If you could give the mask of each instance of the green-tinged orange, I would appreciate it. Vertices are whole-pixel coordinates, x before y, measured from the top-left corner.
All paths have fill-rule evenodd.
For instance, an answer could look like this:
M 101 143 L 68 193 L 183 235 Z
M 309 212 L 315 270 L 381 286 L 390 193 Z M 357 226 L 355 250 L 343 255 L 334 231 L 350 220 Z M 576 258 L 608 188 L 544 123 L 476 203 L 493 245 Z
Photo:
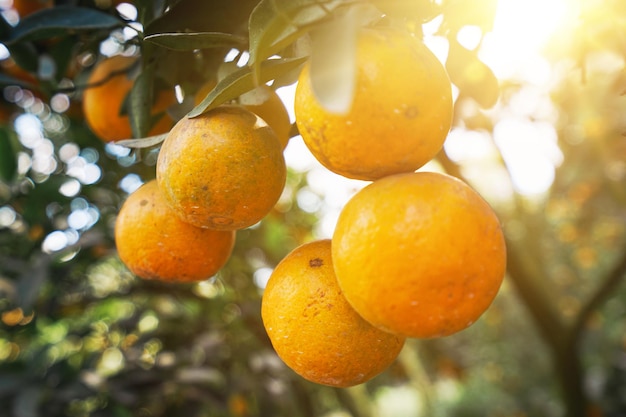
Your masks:
M 193 118 L 184 117 L 174 126 L 163 143 L 157 161 L 157 180 L 167 201 L 183 220 L 196 226 L 222 230 L 234 230 L 249 227 L 263 219 L 275 205 L 281 195 L 286 179 L 286 166 L 282 151 L 282 146 L 275 133 L 260 117 L 240 106 L 222 106 Z

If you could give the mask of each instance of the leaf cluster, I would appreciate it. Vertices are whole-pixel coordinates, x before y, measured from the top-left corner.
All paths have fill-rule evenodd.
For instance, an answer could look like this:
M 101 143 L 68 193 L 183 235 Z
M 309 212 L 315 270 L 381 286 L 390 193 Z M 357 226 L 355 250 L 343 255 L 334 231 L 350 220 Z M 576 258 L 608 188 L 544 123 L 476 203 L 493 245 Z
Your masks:
M 469 2 L 449 0 L 441 3 L 428 0 L 413 1 L 337 0 L 249 0 L 233 2 L 183 0 L 154 2 L 143 0 L 134 3 L 137 16 L 130 19 L 111 6 L 102 8 L 101 1 L 75 0 L 39 11 L 22 19 L 13 27 L 5 20 L 0 21 L 0 42 L 4 43 L 19 68 L 33 76 L 35 90 L 48 97 L 58 93 L 68 93 L 77 98 L 89 86 L 83 83 L 92 66 L 101 59 L 101 42 L 117 44 L 116 53 L 134 53 L 141 56 L 139 76 L 121 112 L 129 114 L 134 137 L 143 139 L 153 123 L 149 108 L 159 90 L 176 88 L 183 103 L 170 109 L 176 120 L 184 115 L 194 117 L 216 106 L 234 99 L 264 83 L 272 83 L 274 88 L 293 83 L 301 67 L 313 51 L 311 41 L 331 30 L 335 39 L 348 39 L 362 25 L 390 25 L 413 33 L 420 38 L 422 24 L 443 17 L 439 32 L 452 40 L 447 66 L 452 80 L 466 95 L 475 99 L 484 107 L 491 107 L 498 98 L 498 86 L 493 73 L 476 57 L 476 51 L 468 51 L 453 39 L 464 25 L 477 25 L 488 31 L 495 5 L 493 1 Z M 353 59 L 348 52 L 352 44 L 344 42 L 343 46 L 323 44 L 323 48 L 338 50 L 333 56 L 345 60 Z M 197 106 L 192 98 L 198 89 L 211 80 L 217 85 Z M 0 84 L 30 86 L 22 78 L 0 73 Z M 232 60 L 233 50 L 237 59 L 244 59 L 237 68 L 223 72 L 225 61 Z M 153 146 L 159 139 L 153 139 L 148 143 L 126 142 L 127 146 Z

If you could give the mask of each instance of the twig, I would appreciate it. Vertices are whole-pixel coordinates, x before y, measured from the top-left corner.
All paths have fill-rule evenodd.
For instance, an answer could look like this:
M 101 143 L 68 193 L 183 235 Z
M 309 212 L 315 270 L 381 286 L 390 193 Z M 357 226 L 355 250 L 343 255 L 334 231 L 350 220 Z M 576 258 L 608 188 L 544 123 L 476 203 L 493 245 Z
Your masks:
M 55 93 L 73 93 L 77 91 L 84 90 L 90 88 L 94 88 L 105 84 L 113 78 L 120 75 L 127 73 L 136 63 L 134 63 L 129 66 L 118 70 L 112 71 L 105 77 L 99 81 L 87 84 L 79 85 L 75 85 L 71 87 L 59 88 L 54 90 Z
M 612 270 L 610 270 L 596 290 L 582 307 L 571 327 L 570 336 L 573 343 L 577 343 L 582 334 L 582 330 L 592 313 L 600 307 L 619 286 L 624 277 L 626 277 L 626 247 L 622 252 L 621 256 L 615 264 Z
M 419 395 L 423 406 L 423 414 L 428 416 L 437 417 L 434 401 L 435 394 L 433 388 L 432 382 L 422 364 L 418 349 L 416 345 L 418 341 L 412 340 L 407 340 L 398 357 L 399 362 L 401 363 L 411 383 L 415 390 Z

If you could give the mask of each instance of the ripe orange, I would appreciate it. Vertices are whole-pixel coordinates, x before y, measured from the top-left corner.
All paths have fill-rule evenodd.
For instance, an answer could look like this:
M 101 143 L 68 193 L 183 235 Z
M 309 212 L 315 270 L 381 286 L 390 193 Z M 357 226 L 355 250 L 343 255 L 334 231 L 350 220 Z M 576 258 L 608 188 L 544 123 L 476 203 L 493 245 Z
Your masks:
M 250 226 L 261 220 L 274 206 L 281 194 L 286 180 L 286 167 L 281 145 L 275 134 L 262 119 L 240 106 L 221 106 L 194 118 L 182 118 L 172 129 L 163 143 L 157 161 L 157 180 L 167 201 L 183 220 L 196 226 L 224 230 L 235 230 Z
M 290 137 L 291 124 L 288 112 L 282 100 L 274 90 L 267 86 L 258 87 L 263 90 L 263 94 L 267 94 L 267 99 L 259 104 L 247 104 L 243 106 L 263 119 L 275 132 L 282 145 L 283 149 L 286 147 Z M 195 95 L 195 104 L 198 105 L 215 86 L 217 84 L 213 81 L 209 81 L 202 86 Z
M 365 382 L 385 370 L 396 358 L 404 344 L 404 338 L 375 328 L 360 317 L 348 303 L 338 287 L 332 263 L 330 240 L 322 240 L 302 245 L 290 253 L 277 265 L 268 282 L 262 297 L 262 319 L 269 337 L 279 357 L 298 374 L 312 382 L 338 387 L 347 387 Z
M 115 226 L 115 240 L 120 259 L 131 271 L 141 278 L 175 282 L 190 282 L 203 280 L 209 278 L 225 265 L 232 252 L 235 238 L 235 231 L 220 231 L 198 228 L 183 222 L 174 214 L 165 201 L 157 185 L 156 180 L 152 180 L 142 186 L 128 197 L 118 213 Z
M 339 284 L 349 302 L 362 317 L 379 328 L 409 337 L 427 338 L 450 335 L 473 324 L 489 306 L 499 290 L 506 269 L 506 248 L 500 224 L 493 210 L 476 192 L 463 182 L 450 176 L 427 172 L 391 175 L 374 182 L 355 194 L 340 213 L 332 240 L 333 260 Z
M 94 133 L 105 142 L 127 139 L 133 137 L 129 118 L 127 114 L 120 114 L 124 102 L 133 85 L 133 81 L 124 71 L 130 68 L 137 58 L 127 57 L 118 55 L 104 60 L 96 65 L 88 79 L 88 85 L 96 84 L 98 86 L 87 88 L 83 94 L 83 109 L 86 121 Z M 162 90 L 157 97 L 151 112 L 155 115 L 162 113 L 176 101 L 174 92 L 169 90 Z M 168 115 L 163 115 L 152 128 L 148 135 L 155 135 L 166 133 L 174 123 Z
M 364 180 L 374 180 L 391 174 L 414 171 L 433 158 L 441 148 L 451 125 L 453 108 L 450 82 L 444 67 L 428 48 L 416 39 L 399 31 L 363 29 L 359 34 L 357 42 L 355 91 L 351 108 L 346 114 L 331 113 L 319 103 L 312 88 L 309 65 L 305 66 L 299 78 L 294 103 L 297 125 L 305 143 L 314 156 L 328 169 L 346 177 Z

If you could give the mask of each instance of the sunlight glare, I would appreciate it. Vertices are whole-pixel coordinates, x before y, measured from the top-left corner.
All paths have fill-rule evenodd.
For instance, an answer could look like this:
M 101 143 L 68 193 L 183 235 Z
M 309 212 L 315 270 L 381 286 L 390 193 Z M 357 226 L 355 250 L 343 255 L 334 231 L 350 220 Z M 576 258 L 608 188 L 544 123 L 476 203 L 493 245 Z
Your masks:
M 527 74 L 527 71 L 534 72 L 538 66 L 537 62 L 542 60 L 539 54 L 551 36 L 555 34 L 565 22 L 574 18 L 576 12 L 573 0 L 499 0 L 493 30 L 485 35 L 481 49 L 480 58 L 491 67 L 499 78 L 519 78 L 526 79 L 533 74 Z
M 131 21 L 135 21 L 136 20 L 138 16 L 138 12 L 137 8 L 133 5 L 129 3 L 125 2 L 119 4 L 116 8 L 122 17 L 126 19 Z
M 494 128 L 494 140 L 501 151 L 503 157 L 511 176 L 514 186 L 519 193 L 525 195 L 540 195 L 548 190 L 554 180 L 556 167 L 562 162 L 563 155 L 557 145 L 557 132 L 550 123 L 542 122 L 533 122 L 527 119 L 509 117 L 499 121 Z
M 0 228 L 9 227 L 14 223 L 17 218 L 17 214 L 13 208 L 9 206 L 0 207 Z
M 457 41 L 464 47 L 469 50 L 474 50 L 479 44 L 482 38 L 483 33 L 480 27 L 472 25 L 468 25 L 463 27 L 458 31 L 457 36 Z

